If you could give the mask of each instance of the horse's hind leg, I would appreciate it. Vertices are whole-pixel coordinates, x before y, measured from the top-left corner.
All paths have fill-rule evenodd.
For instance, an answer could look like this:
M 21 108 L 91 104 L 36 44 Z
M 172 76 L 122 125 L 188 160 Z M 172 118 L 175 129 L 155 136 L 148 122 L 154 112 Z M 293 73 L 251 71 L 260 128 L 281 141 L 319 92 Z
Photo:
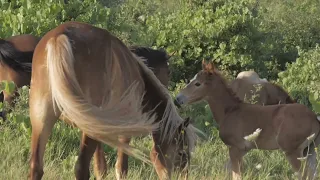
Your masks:
M 94 153 L 94 171 L 96 179 L 99 180 L 104 178 L 106 174 L 107 170 L 107 166 L 105 158 L 105 154 L 103 150 L 103 145 L 102 143 L 98 143 L 96 149 Z
M 89 169 L 91 159 L 94 153 L 98 143 L 98 141 L 92 139 L 83 133 L 82 132 L 82 137 L 80 147 L 80 153 L 77 160 L 75 168 L 76 179 L 79 180 L 87 180 L 90 178 L 90 174 Z
M 302 177 L 302 171 L 303 169 L 301 167 L 301 161 L 297 159 L 303 157 L 303 150 L 298 149 L 290 152 L 285 152 L 286 156 L 286 157 L 291 165 L 293 169 L 297 174 L 298 172 L 298 176 L 300 180 Z
M 128 171 L 128 155 L 124 153 L 121 149 L 122 148 L 118 148 L 117 153 L 117 159 L 115 167 L 116 171 L 116 175 L 117 179 L 118 180 L 126 178 Z M 118 140 L 122 143 L 129 144 L 131 139 L 132 138 L 123 137 Z
M 54 114 L 53 104 L 51 100 L 51 96 L 45 95 L 42 93 L 33 91 L 30 97 L 30 116 L 32 127 L 31 147 L 31 151 L 30 172 L 29 176 L 31 180 L 40 180 L 43 175 L 43 165 L 44 167 L 43 158 L 46 144 L 53 128 L 55 123 L 59 117 Z

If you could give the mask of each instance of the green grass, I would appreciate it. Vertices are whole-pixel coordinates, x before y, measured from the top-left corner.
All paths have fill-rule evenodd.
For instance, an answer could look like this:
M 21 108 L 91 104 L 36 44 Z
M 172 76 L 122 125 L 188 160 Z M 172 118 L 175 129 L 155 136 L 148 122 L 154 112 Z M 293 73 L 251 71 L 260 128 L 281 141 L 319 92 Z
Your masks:
M 9 119 L 4 123 L 0 123 L 0 179 L 6 179 L 15 180 L 26 179 L 29 172 L 30 146 L 30 140 L 31 128 L 28 116 L 27 96 L 25 92 L 20 92 L 25 94 L 17 101 L 18 103 L 12 114 L 9 114 Z M 208 138 L 199 142 L 192 156 L 189 179 L 192 180 L 224 179 L 227 175 L 224 168 L 228 158 L 228 153 L 227 148 L 219 138 L 218 133 L 208 108 L 203 108 L 205 104 L 200 104 L 184 108 L 181 113 L 184 117 L 191 116 L 196 123 L 196 125 L 202 129 L 208 134 Z M 74 167 L 79 150 L 80 136 L 80 131 L 67 125 L 63 122 L 58 122 L 55 127 L 46 149 L 45 158 L 44 179 L 52 180 L 53 179 L 74 179 Z M 270 151 L 252 150 L 245 156 L 244 161 L 243 180 L 278 180 L 295 179 L 291 167 L 285 158 L 284 154 L 280 151 Z M 157 179 L 155 171 L 152 167 L 133 158 L 129 158 L 129 170 L 128 179 L 133 180 Z M 114 166 L 116 158 L 116 151 L 109 147 L 105 146 L 106 158 L 109 166 L 107 179 L 115 179 Z M 132 141 L 132 145 L 146 149 L 150 149 L 152 144 L 150 136 L 140 140 L 136 139 Z M 256 168 L 258 164 L 262 165 L 260 169 Z M 91 179 L 94 179 L 93 174 L 91 170 Z
M 78 130 L 68 127 L 62 123 L 58 123 L 48 143 L 45 155 L 45 173 L 43 179 L 73 179 L 74 175 L 73 170 L 79 148 L 80 134 Z M 0 143 L 0 169 L 1 179 L 17 180 L 26 178 L 28 173 L 30 152 L 30 140 L 28 136 L 24 136 L 24 132 L 17 130 L 20 128 L 12 123 L 8 123 L 1 126 Z M 224 166 L 228 157 L 227 148 L 218 137 L 216 130 L 212 130 L 216 133 L 208 140 L 201 142 L 198 145 L 193 155 L 191 166 L 190 179 L 198 180 L 201 179 L 221 179 L 226 176 L 224 170 Z M 282 152 L 278 151 L 265 151 L 253 150 L 246 155 L 244 159 L 244 179 L 280 179 L 293 179 L 292 171 Z M 153 168 L 130 157 L 129 175 L 128 179 L 155 179 L 157 177 Z M 105 179 L 114 179 L 114 165 L 116 156 L 114 150 L 106 147 L 105 149 L 108 153 L 106 158 L 109 164 L 109 176 Z M 151 143 L 150 138 L 144 138 L 146 139 L 133 141 L 134 146 L 146 147 L 150 147 Z M 261 163 L 261 168 L 257 170 L 256 166 Z

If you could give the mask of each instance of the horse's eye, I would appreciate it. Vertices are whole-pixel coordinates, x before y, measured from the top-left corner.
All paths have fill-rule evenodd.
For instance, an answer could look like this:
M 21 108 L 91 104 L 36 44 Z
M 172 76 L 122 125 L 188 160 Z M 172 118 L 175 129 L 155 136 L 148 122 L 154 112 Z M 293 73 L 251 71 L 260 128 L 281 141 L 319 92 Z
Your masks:
M 197 83 L 196 81 L 195 86 L 200 86 L 201 85 L 198 81 Z
M 178 154 L 179 156 L 183 156 L 184 155 L 184 151 L 179 151 Z

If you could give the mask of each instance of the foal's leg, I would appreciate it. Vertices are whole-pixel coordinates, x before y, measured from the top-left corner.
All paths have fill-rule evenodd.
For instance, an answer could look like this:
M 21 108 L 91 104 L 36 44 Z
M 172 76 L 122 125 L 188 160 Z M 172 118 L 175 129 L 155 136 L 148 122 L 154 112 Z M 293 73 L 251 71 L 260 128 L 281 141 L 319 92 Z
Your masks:
M 238 149 L 237 147 L 230 147 L 229 149 L 229 153 L 231 165 L 232 171 L 232 179 L 235 180 L 241 180 L 241 171 L 242 159 L 243 157 L 246 153 L 246 151 Z
M 90 138 L 83 133 L 82 134 L 82 138 L 80 148 L 80 153 L 77 160 L 75 168 L 76 179 L 79 180 L 87 180 L 90 178 L 90 174 L 89 170 L 91 158 L 92 158 L 93 154 L 94 153 L 98 143 L 97 141 Z
M 43 158 L 46 144 L 53 128 L 55 123 L 59 116 L 55 115 L 52 105 L 51 97 L 49 97 L 46 95 L 41 96 L 41 92 L 40 94 L 31 94 L 30 99 L 30 116 L 32 128 L 31 146 L 31 150 L 30 171 L 29 178 L 32 180 L 40 180 L 43 175 L 43 165 L 44 167 Z
M 291 165 L 293 169 L 297 174 L 298 172 L 298 176 L 300 180 L 302 177 L 301 161 L 296 158 L 300 158 L 303 157 L 303 151 L 298 149 L 299 150 L 295 150 L 290 152 L 285 152 L 286 156 L 286 157 Z
M 117 160 L 115 166 L 117 180 L 120 180 L 126 178 L 128 170 L 128 155 L 123 152 L 120 148 L 118 148 L 117 153 Z M 118 139 L 122 143 L 129 144 L 131 139 L 132 138 L 123 137 Z
M 94 172 L 96 179 L 97 180 L 103 179 L 105 177 L 107 169 L 107 166 L 105 158 L 105 154 L 104 152 L 102 143 L 98 143 L 96 149 L 94 153 Z

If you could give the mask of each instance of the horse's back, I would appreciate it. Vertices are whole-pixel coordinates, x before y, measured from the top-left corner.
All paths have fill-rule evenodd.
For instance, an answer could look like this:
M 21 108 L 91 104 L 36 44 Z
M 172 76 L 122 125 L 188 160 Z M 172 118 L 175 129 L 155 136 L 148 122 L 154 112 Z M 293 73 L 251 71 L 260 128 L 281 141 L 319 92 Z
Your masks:
M 25 34 L 21 35 L 13 36 L 12 37 L 5 39 L 8 41 L 12 43 L 16 49 L 23 52 L 34 51 L 34 50 L 38 43 L 40 39 L 40 38 L 30 34 Z
M 108 91 L 114 95 L 114 97 L 120 96 L 135 80 L 142 81 L 137 62 L 130 50 L 121 41 L 106 30 L 92 26 L 88 24 L 76 22 L 67 22 L 56 27 L 43 36 L 36 48 L 33 60 L 33 73 L 32 81 L 47 81 L 47 77 L 46 66 L 47 62 L 46 58 L 47 54 L 46 50 L 49 43 L 52 43 L 51 39 L 55 39 L 55 43 L 59 41 L 59 37 L 66 36 L 71 47 L 74 58 L 74 70 L 78 81 L 85 94 L 94 102 L 101 101 L 103 94 Z M 65 45 L 56 45 L 62 47 Z
M 262 104 L 266 103 L 267 99 L 267 92 L 265 88 L 264 87 L 264 83 L 260 84 L 254 83 L 245 79 L 234 79 L 230 84 L 231 88 L 242 101 L 247 100 L 253 100 L 252 98 L 257 101 L 258 104 Z M 261 86 L 261 88 L 260 89 L 257 85 Z

